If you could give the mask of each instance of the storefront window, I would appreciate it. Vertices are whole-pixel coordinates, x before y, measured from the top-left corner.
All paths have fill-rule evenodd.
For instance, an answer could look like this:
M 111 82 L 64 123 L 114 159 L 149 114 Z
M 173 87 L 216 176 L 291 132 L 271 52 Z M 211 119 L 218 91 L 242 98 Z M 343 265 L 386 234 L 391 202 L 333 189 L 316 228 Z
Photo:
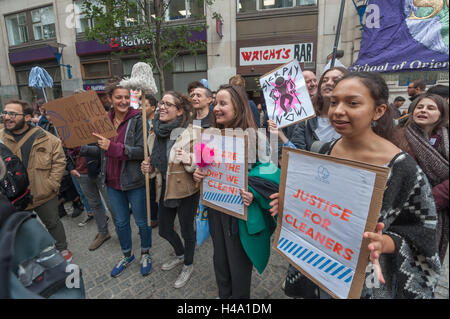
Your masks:
M 55 38 L 56 36 L 55 20 L 52 6 L 42 8 L 31 11 L 31 15 L 32 19 L 34 39 L 39 40 Z
M 106 61 L 102 61 L 88 62 L 81 63 L 82 69 L 82 78 L 85 79 L 94 79 L 107 78 L 111 77 L 110 64 L 110 63 L 107 59 Z
M 237 0 L 237 9 L 239 13 L 270 9 L 283 8 L 288 8 L 300 6 L 306 6 L 317 5 L 317 0 Z
M 17 45 L 28 42 L 28 35 L 26 13 L 24 12 L 22 13 L 16 14 L 9 16 L 5 17 L 6 24 L 9 42 L 11 46 Z

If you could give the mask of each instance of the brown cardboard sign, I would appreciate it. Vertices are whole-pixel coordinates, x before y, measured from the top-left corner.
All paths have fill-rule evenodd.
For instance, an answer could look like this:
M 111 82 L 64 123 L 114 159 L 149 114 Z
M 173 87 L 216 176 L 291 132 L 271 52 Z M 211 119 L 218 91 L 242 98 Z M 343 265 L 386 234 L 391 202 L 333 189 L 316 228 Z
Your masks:
M 380 212 L 389 169 L 364 163 L 298 150 L 283 148 L 279 203 L 279 212 L 274 243 L 274 249 L 296 268 L 334 298 L 345 299 L 356 299 L 360 298 L 369 259 L 368 240 L 363 238 L 364 231 L 374 231 Z
M 214 159 L 212 163 L 203 169 L 207 175 L 201 184 L 201 199 L 204 205 L 243 220 L 247 220 L 247 208 L 244 204 L 240 193 L 240 189 L 248 190 L 248 136 L 241 131 L 242 134 L 231 134 L 225 130 L 211 129 L 207 129 L 202 132 L 202 142 L 209 148 L 214 150 Z
M 68 97 L 53 100 L 43 105 L 47 112 L 48 117 L 51 119 L 53 124 L 57 129 L 64 146 L 68 148 L 72 148 L 87 144 L 96 142 L 98 139 L 91 133 L 96 133 L 106 138 L 117 136 L 117 132 L 107 114 L 96 92 L 90 90 L 90 92 L 75 94 Z

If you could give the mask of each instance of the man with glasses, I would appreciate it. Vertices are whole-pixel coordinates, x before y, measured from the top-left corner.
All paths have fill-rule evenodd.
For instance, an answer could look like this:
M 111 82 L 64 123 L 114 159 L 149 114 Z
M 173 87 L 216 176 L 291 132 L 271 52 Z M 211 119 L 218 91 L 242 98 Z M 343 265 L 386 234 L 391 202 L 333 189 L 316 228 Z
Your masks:
M 58 214 L 58 203 L 57 196 L 63 174 L 65 169 L 66 163 L 64 152 L 60 140 L 55 136 L 39 127 L 33 127 L 28 124 L 32 117 L 33 109 L 29 103 L 19 100 L 13 100 L 6 103 L 2 116 L 4 127 L 0 132 L 0 138 L 3 142 L 14 154 L 20 158 L 27 170 L 33 202 L 25 209 L 29 211 L 35 211 L 46 227 L 49 232 L 56 241 L 55 246 L 61 253 L 66 260 L 70 262 L 72 258 L 72 254 L 67 248 L 67 244 L 65 231 Z

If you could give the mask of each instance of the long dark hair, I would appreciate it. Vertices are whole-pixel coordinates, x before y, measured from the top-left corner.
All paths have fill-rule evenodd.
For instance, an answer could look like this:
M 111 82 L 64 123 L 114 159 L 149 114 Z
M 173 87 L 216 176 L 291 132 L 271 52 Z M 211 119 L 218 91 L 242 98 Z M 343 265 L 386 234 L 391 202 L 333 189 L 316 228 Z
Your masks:
M 391 142 L 398 147 L 402 149 L 406 147 L 401 135 L 400 129 L 394 126 L 394 118 L 388 103 L 389 97 L 389 89 L 384 79 L 380 74 L 371 72 L 351 72 L 353 73 L 348 73 L 336 82 L 338 83 L 343 80 L 355 78 L 359 80 L 369 91 L 371 96 L 375 103 L 375 107 L 382 105 L 386 105 L 385 113 L 376 121 L 372 122 L 372 130 L 381 137 Z
M 175 98 L 176 102 L 175 104 L 177 109 L 179 110 L 183 110 L 183 119 L 181 125 L 182 127 L 186 127 L 192 120 L 192 111 L 193 109 L 191 99 L 185 95 L 175 91 L 167 91 L 161 96 L 170 95 Z
M 251 110 L 246 92 L 242 87 L 234 85 L 222 85 L 217 92 L 218 93 L 222 90 L 229 92 L 234 109 L 235 114 L 234 118 L 232 122 L 233 123 L 231 128 L 240 128 L 244 130 L 251 128 L 257 130 L 257 126 L 252 113 Z M 215 115 L 213 117 L 213 126 L 220 129 L 226 128 L 223 125 L 217 124 Z
M 449 106 L 446 100 L 442 97 L 436 94 L 428 93 L 428 92 L 421 95 L 416 99 L 415 104 L 412 110 L 406 125 L 407 126 L 414 122 L 413 115 L 414 111 L 422 99 L 427 98 L 435 102 L 440 113 L 440 117 L 433 127 L 432 131 L 434 134 L 436 130 L 440 128 L 448 125 L 449 119 L 448 120 L 449 112 Z
M 325 71 L 321 76 L 318 85 L 318 89 L 317 94 L 313 97 L 312 102 L 313 105 L 316 113 L 318 116 L 324 109 L 325 105 L 325 101 L 322 95 L 321 94 L 321 87 L 324 81 L 324 79 L 325 75 L 331 71 L 337 70 L 341 72 L 344 75 L 348 74 L 349 72 L 346 68 L 342 67 L 334 67 Z

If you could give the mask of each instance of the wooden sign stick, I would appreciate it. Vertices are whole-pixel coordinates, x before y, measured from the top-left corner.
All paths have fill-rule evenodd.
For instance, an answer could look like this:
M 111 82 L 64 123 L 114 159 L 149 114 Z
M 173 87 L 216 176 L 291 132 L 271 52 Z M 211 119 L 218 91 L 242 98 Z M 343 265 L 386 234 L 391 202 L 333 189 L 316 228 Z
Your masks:
M 141 95 L 140 104 L 142 112 L 142 122 L 143 130 L 144 152 L 144 160 L 146 161 L 149 157 L 148 153 L 147 136 L 147 119 L 145 107 L 145 92 L 141 90 Z M 151 225 L 151 218 L 150 195 L 149 174 L 148 172 L 144 174 L 145 176 L 146 199 L 147 214 L 148 224 L 149 228 Z

